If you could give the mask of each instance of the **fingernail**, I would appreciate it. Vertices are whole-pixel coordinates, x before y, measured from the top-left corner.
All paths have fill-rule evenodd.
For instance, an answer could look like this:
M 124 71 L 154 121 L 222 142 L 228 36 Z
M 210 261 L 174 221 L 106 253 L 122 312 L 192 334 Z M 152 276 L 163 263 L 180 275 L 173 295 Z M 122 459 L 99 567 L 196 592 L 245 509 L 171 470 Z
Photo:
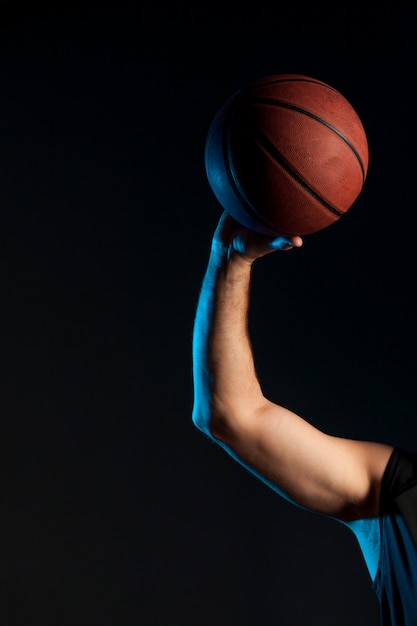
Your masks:
M 277 239 L 272 240 L 270 245 L 274 248 L 279 249 L 283 249 L 287 247 L 293 247 L 293 245 L 292 241 L 286 239 L 281 237 L 275 238 Z

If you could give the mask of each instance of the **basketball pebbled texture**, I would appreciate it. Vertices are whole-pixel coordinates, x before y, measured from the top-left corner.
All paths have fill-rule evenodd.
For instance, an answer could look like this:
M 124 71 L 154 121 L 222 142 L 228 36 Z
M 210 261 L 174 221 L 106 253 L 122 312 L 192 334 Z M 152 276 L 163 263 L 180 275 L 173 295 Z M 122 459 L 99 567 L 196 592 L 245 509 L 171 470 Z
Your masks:
M 279 74 L 262 78 L 242 88 L 224 103 L 210 125 L 205 144 L 205 165 L 209 184 L 223 208 L 245 226 L 263 234 L 307 235 L 316 232 L 332 224 L 348 211 L 361 191 L 367 175 L 369 158 L 367 138 L 360 118 L 350 103 L 333 87 L 317 79 L 297 74 Z

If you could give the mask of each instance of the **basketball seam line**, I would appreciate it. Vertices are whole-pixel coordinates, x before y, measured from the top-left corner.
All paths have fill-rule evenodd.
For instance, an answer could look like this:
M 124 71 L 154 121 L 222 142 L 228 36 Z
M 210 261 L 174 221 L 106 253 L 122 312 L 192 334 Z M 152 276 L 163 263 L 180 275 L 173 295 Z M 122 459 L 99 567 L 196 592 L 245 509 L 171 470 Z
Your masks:
M 334 214 L 338 217 L 341 217 L 344 213 L 339 211 L 325 200 L 311 188 L 308 184 L 287 162 L 282 155 L 263 133 L 256 131 L 256 135 L 255 135 L 261 145 L 299 184 L 324 207 Z
M 250 90 L 257 89 L 262 89 L 266 87 L 280 83 L 291 82 L 301 82 L 313 84 L 326 88 L 335 93 L 341 95 L 335 88 L 317 79 L 309 77 L 299 77 L 301 76 L 293 77 L 288 76 L 280 78 L 271 78 L 265 82 L 261 82 L 258 84 L 248 86 Z M 244 89 L 241 91 L 245 91 Z
M 362 174 L 362 179 L 364 183 L 366 177 L 364 164 L 358 152 L 354 146 L 343 133 L 341 133 L 338 129 L 322 118 L 302 108 L 265 97 L 250 97 L 246 101 L 256 104 L 268 104 L 295 111 L 301 114 L 303 114 L 315 120 L 326 127 L 331 131 L 338 135 L 350 149 L 354 154 L 359 164 Z
M 231 119 L 233 112 L 232 107 L 227 113 L 227 114 L 224 126 L 223 143 L 223 156 L 227 174 L 230 184 L 239 200 L 245 209 L 252 218 L 261 223 L 267 228 L 273 231 L 275 230 L 272 226 L 263 216 L 259 214 L 250 202 L 243 190 L 240 184 L 232 163 L 230 139 Z M 282 234 L 288 234 L 283 231 Z

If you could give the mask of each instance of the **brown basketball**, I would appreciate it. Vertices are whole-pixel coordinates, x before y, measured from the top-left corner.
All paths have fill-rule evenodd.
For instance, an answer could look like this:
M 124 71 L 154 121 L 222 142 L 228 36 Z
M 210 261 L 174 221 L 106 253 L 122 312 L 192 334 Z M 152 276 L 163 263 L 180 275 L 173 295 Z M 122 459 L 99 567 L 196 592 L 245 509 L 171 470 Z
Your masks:
M 318 231 L 332 224 L 348 211 L 361 191 L 367 175 L 368 165 L 368 143 L 362 122 L 353 107 L 336 89 L 318 79 L 296 74 L 279 74 L 262 78 L 242 88 L 225 102 L 216 115 L 208 131 L 205 147 L 205 163 L 208 180 L 213 192 L 224 209 L 245 226 L 263 234 L 307 235 Z

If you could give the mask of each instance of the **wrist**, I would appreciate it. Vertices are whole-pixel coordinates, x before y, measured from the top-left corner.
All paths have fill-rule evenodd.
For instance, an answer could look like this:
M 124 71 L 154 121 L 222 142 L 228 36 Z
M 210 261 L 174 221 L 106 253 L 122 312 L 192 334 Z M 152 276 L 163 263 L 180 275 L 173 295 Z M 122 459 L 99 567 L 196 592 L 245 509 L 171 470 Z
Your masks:
M 226 245 L 216 240 L 213 240 L 210 257 L 210 263 L 220 269 L 233 272 L 246 274 L 251 270 L 254 260 L 235 250 L 232 244 Z

